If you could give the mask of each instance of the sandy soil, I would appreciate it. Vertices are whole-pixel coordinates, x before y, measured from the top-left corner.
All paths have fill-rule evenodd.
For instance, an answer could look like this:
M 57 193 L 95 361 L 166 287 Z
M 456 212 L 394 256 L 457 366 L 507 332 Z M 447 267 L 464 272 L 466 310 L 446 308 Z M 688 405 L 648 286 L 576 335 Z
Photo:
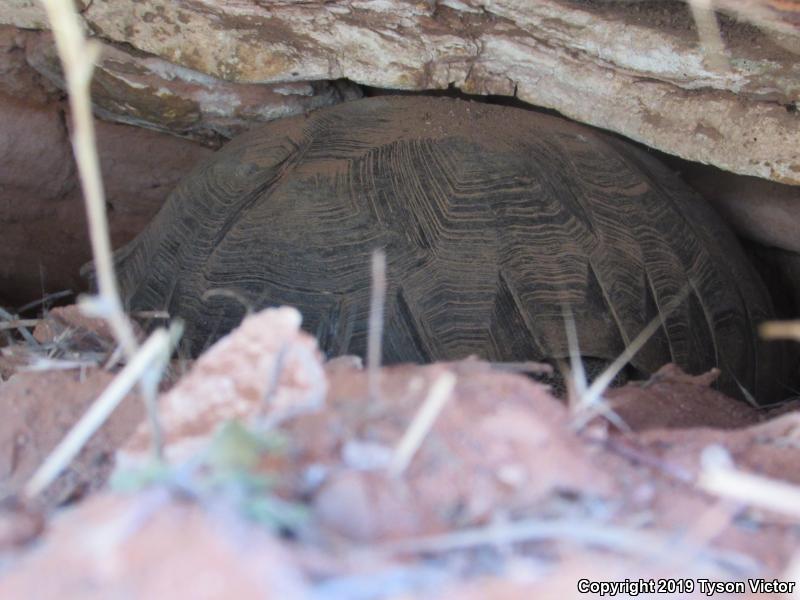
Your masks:
M 669 365 L 649 379 L 607 393 L 608 414 L 588 419 L 535 381 L 476 360 L 420 366 L 404 365 L 379 370 L 379 395 L 369 395 L 370 373 L 355 359 L 338 359 L 324 364 L 292 308 L 260 312 L 206 352 L 160 400 L 169 465 L 155 468 L 148 454 L 150 436 L 137 398 L 129 398 L 45 497 L 25 506 L 7 501 L 0 523 L 0 597 L 17 598 L 414 598 L 578 598 L 578 581 L 654 580 L 654 585 L 683 585 L 671 597 L 702 596 L 701 581 L 797 580 L 798 516 L 707 493 L 702 486 L 710 472 L 755 474 L 788 484 L 800 484 L 797 412 L 792 404 L 776 412 L 757 411 L 710 388 L 715 372 L 692 377 Z M 0 484 L 5 494 L 18 489 L 70 425 L 114 375 L 99 368 L 22 371 L 33 351 L 21 345 L 4 351 L 0 430 Z M 37 327 L 37 337 L 46 348 L 59 324 L 77 322 L 62 311 Z M 419 414 L 439 402 L 442 406 L 412 443 Z M 83 347 L 108 334 L 84 320 Z M 105 485 L 115 449 L 118 460 L 112 489 Z

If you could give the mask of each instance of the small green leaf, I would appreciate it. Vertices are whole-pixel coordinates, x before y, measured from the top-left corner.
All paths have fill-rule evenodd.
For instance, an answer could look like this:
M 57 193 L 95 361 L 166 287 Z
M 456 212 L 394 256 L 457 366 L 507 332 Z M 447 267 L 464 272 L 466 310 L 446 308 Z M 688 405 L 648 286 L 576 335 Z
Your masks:
M 170 467 L 166 463 L 159 461 L 152 461 L 143 467 L 117 470 L 113 474 L 110 481 L 110 487 L 115 491 L 123 493 L 131 493 L 139 491 L 145 488 L 164 483 L 168 481 L 172 474 Z

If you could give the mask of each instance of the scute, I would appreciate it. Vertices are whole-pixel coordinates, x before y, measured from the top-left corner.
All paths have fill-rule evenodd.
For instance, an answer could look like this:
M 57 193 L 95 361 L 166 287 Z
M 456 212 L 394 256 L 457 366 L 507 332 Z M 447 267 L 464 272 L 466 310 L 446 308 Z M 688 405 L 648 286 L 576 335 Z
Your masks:
M 574 315 L 584 356 L 611 361 L 653 319 L 662 315 L 663 325 L 631 362 L 640 372 L 649 373 L 670 361 L 695 374 L 719 366 L 723 390 L 741 396 L 740 385 L 765 402 L 780 396 L 781 369 L 775 347 L 762 344 L 754 333 L 756 324 L 772 316 L 770 299 L 735 239 L 711 208 L 656 160 L 634 146 L 567 121 L 527 111 L 450 99 L 383 97 L 357 101 L 265 125 L 234 140 L 180 183 L 150 227 L 116 256 L 125 300 L 131 310 L 165 310 L 186 320 L 186 341 L 194 354 L 235 326 L 244 314 L 243 302 L 255 308 L 288 303 L 302 310 L 306 328 L 317 335 L 325 352 L 365 354 L 372 250 L 386 249 L 389 270 L 383 359 L 388 362 L 458 359 L 473 354 L 489 360 L 560 359 L 568 355 L 564 324 L 564 306 Z M 666 312 L 678 296 L 687 298 Z

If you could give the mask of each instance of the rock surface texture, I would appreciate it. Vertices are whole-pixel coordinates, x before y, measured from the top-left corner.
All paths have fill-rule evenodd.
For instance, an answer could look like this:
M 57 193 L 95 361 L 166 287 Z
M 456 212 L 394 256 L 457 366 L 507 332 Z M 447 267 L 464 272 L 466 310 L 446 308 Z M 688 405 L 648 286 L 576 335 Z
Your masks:
M 37 44 L 41 34 L 0 26 L 0 232 L 0 302 L 22 303 L 47 293 L 67 288 L 78 290 L 85 286 L 77 271 L 91 258 L 80 187 L 69 140 L 70 128 L 63 96 L 57 87 L 27 64 L 31 48 Z M 115 245 L 123 244 L 141 230 L 157 211 L 166 196 L 181 178 L 199 161 L 211 154 L 211 150 L 191 141 L 149 130 L 101 121 L 96 124 L 112 239 Z
M 96 39 L 101 47 L 101 57 L 94 74 L 91 91 L 96 114 L 103 119 L 162 131 L 200 141 L 207 145 L 216 146 L 246 129 L 254 123 L 293 115 L 361 96 L 360 88 L 348 82 L 290 82 L 266 85 L 227 81 L 151 56 Z M 65 88 L 60 62 L 51 36 L 45 32 L 24 32 L 24 61 L 44 82 L 60 90 Z
M 87 28 L 108 44 L 98 82 L 107 92 L 96 100 L 102 111 L 183 134 L 196 126 L 190 117 L 202 113 L 205 130 L 227 129 L 230 120 L 255 119 L 264 96 L 287 94 L 295 101 L 305 93 L 308 107 L 344 92 L 308 82 L 342 79 L 375 87 L 414 90 L 455 88 L 470 94 L 513 96 L 531 104 L 555 109 L 571 118 L 617 132 L 666 152 L 740 173 L 800 185 L 799 122 L 796 106 L 800 88 L 799 38 L 791 3 L 724 1 L 718 7 L 757 11 L 759 27 L 738 19 L 733 11 L 719 17 L 725 56 L 712 56 L 703 50 L 689 9 L 679 1 L 648 2 L 551 0 L 533 2 L 518 0 L 365 1 L 355 0 L 296 2 L 257 0 L 178 2 L 163 0 L 99 0 L 81 3 Z M 0 21 L 24 27 L 45 27 L 46 20 L 32 0 L 9 0 L 0 10 Z M 229 82 L 204 91 L 203 82 L 208 76 Z M 240 91 L 248 84 L 272 84 L 246 93 Z

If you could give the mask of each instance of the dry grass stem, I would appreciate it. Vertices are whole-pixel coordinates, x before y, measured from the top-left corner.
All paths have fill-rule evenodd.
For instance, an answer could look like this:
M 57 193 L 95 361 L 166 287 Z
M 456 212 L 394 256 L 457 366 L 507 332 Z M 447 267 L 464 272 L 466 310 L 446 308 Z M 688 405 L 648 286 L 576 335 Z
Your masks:
M 800 487 L 781 481 L 745 472 L 732 467 L 722 466 L 708 466 L 701 471 L 698 481 L 698 485 L 705 490 L 720 497 L 727 498 L 760 508 L 782 513 L 800 520 Z
M 172 354 L 183 332 L 183 323 L 180 319 L 171 323 L 168 331 L 169 339 L 167 343 L 156 356 L 151 364 L 151 368 L 145 370 L 140 379 L 140 391 L 143 397 L 151 433 L 151 447 L 153 458 L 157 461 L 164 461 L 163 442 L 163 431 L 159 417 L 158 408 L 158 402 L 159 386 Z
M 269 375 L 266 389 L 262 401 L 264 414 L 268 413 L 275 396 L 280 387 L 280 379 L 285 367 L 286 360 L 289 350 L 289 343 L 284 343 L 280 348 L 275 359 L 272 370 Z
M 102 425 L 138 381 L 144 377 L 148 369 L 152 368 L 154 363 L 171 352 L 170 334 L 164 329 L 159 329 L 152 334 L 141 348 L 121 371 L 59 444 L 50 454 L 26 485 L 24 491 L 25 495 L 31 499 L 48 487 L 79 453 L 89 439 Z
M 686 287 L 663 308 L 656 317 L 652 319 L 632 342 L 626 346 L 625 350 L 597 377 L 581 396 L 578 408 L 582 410 L 590 409 L 600 403 L 605 392 L 619 372 L 625 367 L 658 329 L 662 326 L 664 321 L 688 296 L 690 288 Z
M 0 330 L 7 330 L 14 329 L 35 327 L 40 321 L 40 319 L 14 319 L 4 322 L 0 322 Z
M 434 382 L 425 400 L 413 419 L 400 442 L 395 449 L 389 469 L 390 475 L 397 476 L 402 474 L 410 463 L 413 457 L 432 427 L 441 411 L 452 395 L 456 382 L 456 376 L 450 372 L 444 372 Z
M 558 519 L 550 520 L 528 519 L 500 525 L 490 525 L 486 527 L 460 530 L 455 532 L 391 542 L 377 546 L 381 550 L 390 554 L 441 553 L 469 549 L 484 546 L 506 545 L 541 540 L 545 541 L 556 540 L 572 541 L 591 546 L 599 546 L 638 557 L 662 560 L 665 540 L 675 539 L 670 533 L 643 532 L 627 528 L 601 524 L 589 520 L 571 519 Z M 754 568 L 753 562 L 746 556 L 731 552 L 725 552 L 686 543 L 674 542 L 669 551 L 681 556 L 704 557 L 708 560 L 722 561 L 746 571 Z
M 38 470 L 25 490 L 33 496 L 46 487 L 80 450 L 88 437 L 98 428 L 139 377 L 153 430 L 153 440 L 160 440 L 155 408 L 158 382 L 173 347 L 166 331 L 155 332 L 148 342 L 148 352 L 137 353 L 138 345 L 134 331 L 123 309 L 113 265 L 113 258 L 107 219 L 105 197 L 97 152 L 90 94 L 90 86 L 94 65 L 99 55 L 99 45 L 85 38 L 81 21 L 71 0 L 42 0 L 50 22 L 57 49 L 62 62 L 73 122 L 72 142 L 84 196 L 98 290 L 98 296 L 82 299 L 80 304 L 85 313 L 107 320 L 121 351 L 128 359 L 130 368 L 126 367 Z M 156 358 L 160 359 L 162 368 L 149 370 Z
M 733 378 L 743 397 L 746 402 L 752 407 L 758 410 L 759 409 L 764 408 L 764 406 L 760 404 L 749 390 L 743 386 L 735 376 Z
M 689 6 L 696 25 L 701 46 L 710 66 L 718 70 L 727 70 L 730 66 L 726 56 L 724 45 L 715 13 L 713 0 L 688 0 Z
M 792 321 L 773 321 L 762 323 L 759 328 L 759 333 L 763 339 L 790 339 L 800 341 L 800 320 Z
M 583 363 L 581 359 L 579 342 L 573 314 L 566 304 L 562 309 L 567 338 L 570 357 L 570 372 L 566 378 L 571 387 L 568 395 L 568 399 L 571 405 L 574 405 L 576 400 L 582 398 L 586 393 L 588 384 Z
M 45 294 L 41 297 L 22 306 L 17 309 L 17 312 L 21 314 L 27 311 L 42 305 L 47 305 L 48 303 L 74 295 L 73 290 L 61 290 L 61 291 Z
M 368 372 L 367 373 L 370 398 L 378 399 L 380 391 L 380 367 L 382 352 L 382 341 L 384 321 L 384 313 L 386 290 L 386 256 L 382 250 L 376 250 L 372 256 L 371 268 L 372 284 L 368 330 L 367 363 Z
M 62 61 L 74 126 L 73 145 L 84 195 L 100 300 L 95 305 L 96 313 L 107 319 L 118 342 L 129 358 L 135 353 L 138 345 L 132 327 L 123 310 L 114 273 L 112 252 L 106 213 L 104 192 L 95 142 L 94 125 L 90 97 L 90 84 L 95 62 L 99 53 L 99 46 L 85 39 L 80 21 L 70 0 L 42 0 L 48 16 L 58 51 Z
M 19 372 L 30 372 L 60 370 L 67 370 L 84 369 L 97 366 L 97 362 L 92 360 L 69 360 L 48 358 L 34 357 L 33 361 L 29 364 L 19 368 Z
M 39 346 L 37 341 L 25 326 L 17 326 L 13 327 L 23 338 L 27 343 L 35 347 Z M 0 307 L 0 319 L 7 323 L 12 322 L 18 322 L 19 320 L 17 316 Z M 0 327 L 0 332 L 6 329 L 1 327 Z M 0 322 L 0 326 L 4 323 Z

